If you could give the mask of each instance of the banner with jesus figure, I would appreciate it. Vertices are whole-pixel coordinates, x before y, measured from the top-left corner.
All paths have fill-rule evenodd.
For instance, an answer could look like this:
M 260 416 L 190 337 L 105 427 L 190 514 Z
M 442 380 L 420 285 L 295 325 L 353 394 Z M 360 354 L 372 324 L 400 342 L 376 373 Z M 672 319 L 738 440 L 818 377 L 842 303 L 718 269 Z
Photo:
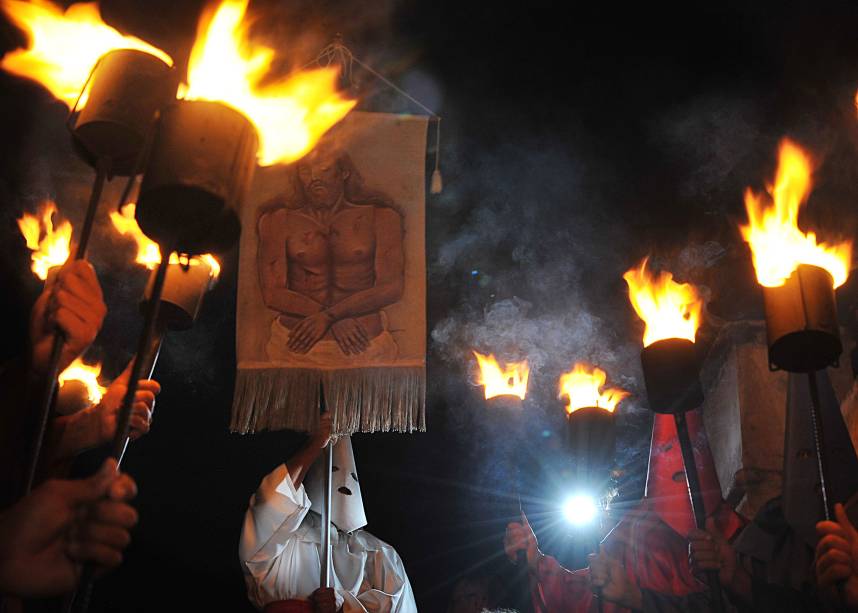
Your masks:
M 421 117 L 354 112 L 329 133 L 309 155 L 293 165 L 258 169 L 252 194 L 243 213 L 237 301 L 237 375 L 230 428 L 243 434 L 268 429 L 314 430 L 319 419 L 320 388 L 333 415 L 334 433 L 425 430 L 426 279 L 425 256 L 425 166 L 427 119 Z

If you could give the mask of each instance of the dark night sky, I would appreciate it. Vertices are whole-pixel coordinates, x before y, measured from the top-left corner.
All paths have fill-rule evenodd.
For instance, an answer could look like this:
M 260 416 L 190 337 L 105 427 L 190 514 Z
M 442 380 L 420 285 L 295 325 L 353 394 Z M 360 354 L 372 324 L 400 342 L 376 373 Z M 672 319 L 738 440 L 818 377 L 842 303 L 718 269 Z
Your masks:
M 813 222 L 824 236 L 855 236 L 858 193 L 858 123 L 852 96 L 858 88 L 858 7 L 851 3 L 766 3 L 737 7 L 629 10 L 619 4 L 481 3 L 417 0 L 398 2 L 252 2 L 252 13 L 266 16 L 257 33 L 284 49 L 284 66 L 304 64 L 338 31 L 357 54 L 443 115 L 442 164 L 446 191 L 427 200 L 429 281 L 429 433 L 355 437 L 370 531 L 395 545 L 405 561 L 422 611 L 443 611 L 454 580 L 473 568 L 510 572 L 499 557 L 502 529 L 512 510 L 507 459 L 513 454 L 558 476 L 561 408 L 552 391 L 558 374 L 580 358 L 603 365 L 613 382 L 642 393 L 637 351 L 642 328 L 628 306 L 622 273 L 646 255 L 711 290 L 711 317 L 700 333 L 701 344 L 712 338 L 718 320 L 760 316 L 747 253 L 736 232 L 745 186 L 759 187 L 772 175 L 778 139 L 788 134 L 810 149 L 819 163 L 815 190 L 802 222 Z M 300 443 L 300 435 L 277 433 L 240 437 L 226 432 L 234 372 L 236 252 L 225 257 L 224 273 L 193 330 L 169 338 L 155 375 L 164 386 L 152 432 L 131 448 L 125 468 L 139 481 L 141 521 L 123 567 L 98 583 L 93 610 L 248 610 L 236 553 L 240 523 L 248 497 L 260 479 Z M 20 352 L 30 303 L 38 290 L 13 220 L 62 181 L 64 170 L 82 172 L 63 134 L 63 109 L 36 85 L 0 73 L 0 213 L 2 220 L 0 279 L 8 322 L 3 358 Z M 103 357 L 107 374 L 117 373 L 131 354 L 139 324 L 134 305 L 146 276 L 115 256 L 116 245 L 103 229 L 92 253 L 111 311 L 92 354 Z M 512 358 L 527 356 L 535 367 L 523 425 L 489 414 L 465 375 L 470 346 Z M 181 62 L 195 31 L 198 2 L 103 0 L 106 20 L 162 46 Z M 635 501 L 642 495 L 650 420 L 643 401 L 633 397 L 620 412 L 619 500 Z M 417 112 L 364 79 L 361 105 L 368 110 Z M 559 480 L 532 480 L 546 483 L 525 497 L 534 514 L 549 524 Z M 565 537 L 542 532 L 541 543 L 560 554 Z M 78 228 L 83 203 L 58 203 Z M 14 32 L 0 26 L 4 48 L 15 46 Z M 849 285 L 840 292 L 843 311 L 854 303 Z

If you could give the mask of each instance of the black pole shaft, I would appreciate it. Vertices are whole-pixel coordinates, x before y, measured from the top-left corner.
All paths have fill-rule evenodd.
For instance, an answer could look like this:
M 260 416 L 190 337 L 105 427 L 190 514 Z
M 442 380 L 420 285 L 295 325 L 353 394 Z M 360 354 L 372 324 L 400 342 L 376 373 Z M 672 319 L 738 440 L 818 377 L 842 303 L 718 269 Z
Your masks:
M 21 495 L 24 496 L 30 493 L 34 484 L 50 414 L 59 374 L 59 364 L 64 344 L 64 336 L 58 330 L 54 335 L 52 348 L 37 411 L 37 421 L 36 428 L 30 448 L 25 479 Z
M 822 428 L 821 411 L 821 407 L 816 377 L 815 372 L 809 372 L 808 377 L 811 402 L 811 413 L 814 443 L 817 462 L 817 466 L 824 511 L 824 516 L 826 520 L 830 520 L 833 516 L 833 509 L 828 494 L 827 481 L 826 476 L 828 473 L 826 464 L 823 456 L 824 442 L 824 433 Z
M 157 332 L 158 324 L 158 315 L 166 274 L 169 264 L 169 255 L 164 255 L 157 269 L 149 302 L 147 306 L 144 327 L 140 337 L 122 406 L 118 415 L 116 431 L 114 435 L 112 450 L 112 457 L 118 461 L 124 448 L 125 440 L 128 436 L 133 405 L 139 381 L 142 376 L 147 362 L 151 364 L 148 355 Z
M 168 249 L 157 269 L 149 302 L 147 306 L 144 326 L 140 336 L 137 349 L 130 374 L 127 389 L 117 419 L 117 426 L 111 449 L 111 455 L 117 462 L 117 471 L 129 435 L 131 414 L 138 385 L 148 359 L 147 355 L 156 333 L 158 322 L 158 315 L 164 283 L 169 262 L 169 254 L 173 251 Z M 72 610 L 78 613 L 84 613 L 88 610 L 94 581 L 94 566 L 88 563 L 84 565 L 78 586 L 77 595 L 72 601 Z
M 520 570 L 527 572 L 527 551 L 520 549 L 516 553 L 516 564 Z M 519 469 L 517 477 L 519 482 L 516 493 L 520 518 L 523 519 L 524 515 L 520 492 L 520 485 L 521 475 Z
M 146 353 L 146 358 L 144 362 L 142 370 L 147 380 L 151 380 L 153 376 L 154 372 L 166 332 L 166 325 L 161 318 L 158 318 L 155 332 L 150 340 L 149 348 Z M 123 445 L 123 449 L 117 462 L 121 464 L 128 446 L 131 440 L 129 435 L 125 440 Z
M 696 526 L 700 529 L 705 529 L 706 511 L 695 460 L 693 447 L 688 431 L 685 413 L 681 412 L 674 414 L 677 433 L 680 445 L 691 503 Z M 706 579 L 712 598 L 712 610 L 719 613 L 724 611 L 723 599 L 717 571 L 706 571 Z
M 331 588 L 331 521 L 332 485 L 331 481 L 332 473 L 333 443 L 329 440 L 323 451 L 323 459 L 325 471 L 323 483 L 324 495 L 321 529 L 322 550 L 320 574 L 320 588 Z M 327 408 L 324 393 L 324 387 L 320 384 L 320 413 L 326 412 Z
M 96 215 L 101 198 L 105 181 L 110 167 L 109 159 L 105 158 L 100 158 L 96 164 L 96 174 L 91 193 L 90 200 L 88 205 L 75 256 L 75 260 L 85 259 Z
M 58 329 L 54 334 L 52 348 L 38 405 L 36 411 L 36 427 L 30 449 L 22 495 L 29 494 L 34 484 L 57 384 L 59 374 L 59 365 L 65 342 L 64 334 Z M 109 160 L 102 158 L 96 163 L 96 173 L 82 229 L 80 235 L 74 260 L 85 259 L 89 241 L 92 231 L 96 214 L 109 168 Z

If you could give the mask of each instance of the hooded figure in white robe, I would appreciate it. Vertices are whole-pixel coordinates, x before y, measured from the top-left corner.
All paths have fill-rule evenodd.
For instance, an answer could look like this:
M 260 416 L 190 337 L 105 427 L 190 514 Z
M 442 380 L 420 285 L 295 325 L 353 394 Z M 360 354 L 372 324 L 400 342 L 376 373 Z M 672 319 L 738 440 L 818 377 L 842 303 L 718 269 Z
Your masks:
M 240 540 L 239 553 L 250 599 L 257 608 L 266 612 L 301 610 L 282 606 L 291 600 L 309 602 L 310 597 L 320 586 L 322 548 L 320 512 L 324 503 L 323 486 L 323 461 L 321 457 L 313 464 L 304 480 L 296 487 L 286 464 L 282 464 L 264 478 L 249 503 Z M 366 522 L 350 438 L 345 436 L 334 445 L 332 479 L 331 584 L 335 591 L 337 608 L 345 613 L 411 613 L 417 610 L 412 590 L 402 562 L 394 548 L 362 529 Z M 313 611 L 308 605 L 304 610 Z

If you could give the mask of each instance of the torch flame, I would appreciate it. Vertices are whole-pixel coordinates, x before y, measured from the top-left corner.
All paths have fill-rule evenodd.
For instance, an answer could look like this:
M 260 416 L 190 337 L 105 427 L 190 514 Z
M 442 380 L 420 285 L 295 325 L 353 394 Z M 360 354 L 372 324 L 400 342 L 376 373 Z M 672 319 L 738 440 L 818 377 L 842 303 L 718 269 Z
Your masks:
M 745 201 L 749 224 L 740 228 L 743 237 L 750 245 L 758 282 L 764 287 L 781 287 L 801 263 L 824 268 L 832 275 L 835 289 L 846 282 L 850 272 L 852 243 L 848 241 L 833 245 L 817 242 L 815 232 L 802 232 L 798 227 L 799 208 L 806 202 L 811 188 L 811 161 L 807 153 L 790 140 L 784 139 L 780 145 L 778 164 L 774 185 L 766 189 L 771 199 L 771 204 L 766 206 L 766 196 L 761 193 L 754 193 L 750 188 L 745 191 Z
M 61 7 L 45 0 L 33 0 L 29 2 L 18 0 L 0 0 L 2 7 L 13 23 L 27 33 L 30 41 L 28 49 L 12 51 L 3 58 L 0 66 L 15 74 L 38 81 L 56 97 L 71 107 L 77 99 L 90 73 L 100 57 L 114 49 L 134 49 L 149 53 L 172 65 L 172 59 L 161 50 L 133 36 L 124 36 L 101 20 L 97 2 L 73 4 L 64 13 Z M 86 100 L 82 98 L 78 106 L 82 107 Z
M 25 213 L 18 221 L 19 228 L 26 241 L 27 247 L 31 250 L 32 270 L 41 280 L 46 280 L 49 269 L 55 266 L 59 266 L 66 262 L 70 254 L 70 246 L 72 231 L 72 225 L 67 221 L 62 221 L 54 228 L 52 217 L 57 211 L 56 205 L 51 201 L 45 201 L 40 207 L 40 212 L 36 216 Z
M 130 236 L 137 243 L 137 254 L 135 262 L 144 265 L 147 269 L 152 270 L 161 262 L 161 253 L 158 244 L 150 239 L 143 233 L 135 219 L 135 213 L 136 207 L 135 203 L 128 203 L 122 207 L 120 212 L 110 212 L 110 218 L 114 226 L 121 234 Z M 177 264 L 196 266 L 204 262 L 210 266 L 210 274 L 212 281 L 216 280 L 220 273 L 220 263 L 210 254 L 189 257 L 180 256 L 174 252 L 170 256 L 170 265 Z
M 144 265 L 149 269 L 154 269 L 161 260 L 160 250 L 157 243 L 148 238 L 141 230 L 135 218 L 136 203 L 130 203 L 123 206 L 119 212 L 114 211 L 110 213 L 110 219 L 114 226 L 121 234 L 130 236 L 137 244 L 137 250 L 136 263 Z
M 66 368 L 58 377 L 59 386 L 62 387 L 66 381 L 78 381 L 84 384 L 87 390 L 89 402 L 96 405 L 104 395 L 106 388 L 102 386 L 97 382 L 100 375 L 102 366 L 100 362 L 93 365 L 85 364 L 80 358 L 76 358 L 73 363 Z
M 680 284 L 674 281 L 671 273 L 662 271 L 656 278 L 645 269 L 649 258 L 645 258 L 638 268 L 634 268 L 626 272 L 623 277 L 628 284 L 630 300 L 637 314 L 646 324 L 643 342 L 645 347 L 659 340 L 670 338 L 683 338 L 694 342 L 696 333 L 700 323 L 702 307 L 702 300 L 696 288 L 688 283 Z
M 485 399 L 490 399 L 498 396 L 507 395 L 516 396 L 523 400 L 526 396 L 529 373 L 529 366 L 527 361 L 507 363 L 503 369 L 492 354 L 485 356 L 473 350 L 479 366 L 480 376 L 477 384 L 484 386 Z
M 301 71 L 288 77 L 270 81 L 267 74 L 275 55 L 273 50 L 262 45 L 250 43 L 244 21 L 248 0 L 225 0 L 202 20 L 189 63 L 186 99 L 220 101 L 243 113 L 256 127 L 260 140 L 259 163 L 263 165 L 293 162 L 309 152 L 321 136 L 348 113 L 357 102 L 339 96 L 336 90 L 337 70 L 332 68 Z
M 606 372 L 597 367 L 590 367 L 586 364 L 579 363 L 574 366 L 572 371 L 562 374 L 559 380 L 559 391 L 558 398 L 568 397 L 567 413 L 570 414 L 577 410 L 587 407 L 598 407 L 613 412 L 620 401 L 629 396 L 629 392 L 620 389 L 610 388 L 601 390 L 606 381 Z

